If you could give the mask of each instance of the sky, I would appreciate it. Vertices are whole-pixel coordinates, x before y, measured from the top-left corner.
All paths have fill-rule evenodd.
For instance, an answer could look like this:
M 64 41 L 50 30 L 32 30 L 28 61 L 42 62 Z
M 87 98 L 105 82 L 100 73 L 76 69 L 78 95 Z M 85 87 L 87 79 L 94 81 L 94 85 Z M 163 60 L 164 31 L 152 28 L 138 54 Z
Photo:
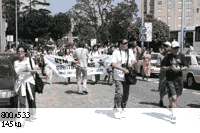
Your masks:
M 76 4 L 76 0 L 47 0 L 45 1 L 51 4 L 51 5 L 46 7 L 46 9 L 50 10 L 52 13 L 53 14 L 55 14 L 59 12 L 67 12 L 68 10 L 72 8 L 72 6 Z M 117 3 L 119 3 L 123 1 L 124 0 L 113 0 L 115 1 L 111 3 L 116 6 L 117 6 Z M 138 6 L 139 11 L 140 9 L 140 0 L 135 0 L 135 1 Z M 138 17 L 140 17 L 140 13 L 138 11 Z

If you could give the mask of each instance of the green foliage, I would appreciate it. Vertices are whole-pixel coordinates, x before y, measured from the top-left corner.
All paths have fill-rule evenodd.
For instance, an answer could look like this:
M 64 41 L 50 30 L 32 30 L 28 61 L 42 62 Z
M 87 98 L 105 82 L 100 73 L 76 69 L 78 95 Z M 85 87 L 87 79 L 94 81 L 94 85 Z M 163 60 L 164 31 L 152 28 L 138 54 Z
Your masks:
M 66 35 L 71 29 L 71 24 L 69 16 L 65 13 L 60 13 L 56 14 L 53 18 L 52 16 L 51 23 L 52 23 L 49 29 L 50 33 L 50 37 L 56 42 L 59 38 L 60 39 Z
M 169 28 L 166 24 L 166 23 L 163 22 L 154 18 L 151 14 L 147 14 L 144 18 L 144 22 L 152 22 L 152 41 L 154 41 L 156 43 L 161 42 L 165 42 L 169 40 Z M 141 20 L 142 22 L 141 18 L 137 18 L 135 23 L 128 28 L 128 30 L 127 35 L 130 40 L 133 40 L 140 41 L 139 38 L 139 29 L 141 26 Z

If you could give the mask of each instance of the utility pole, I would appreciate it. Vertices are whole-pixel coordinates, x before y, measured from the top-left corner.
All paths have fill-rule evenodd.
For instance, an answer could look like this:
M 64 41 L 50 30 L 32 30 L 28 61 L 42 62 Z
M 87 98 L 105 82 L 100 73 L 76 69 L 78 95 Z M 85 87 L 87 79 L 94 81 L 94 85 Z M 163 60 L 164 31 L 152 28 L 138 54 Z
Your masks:
M 184 20 L 185 6 L 185 0 L 182 0 L 182 10 L 181 23 L 182 21 L 181 30 L 181 39 L 180 52 L 182 53 L 183 52 L 184 38 L 184 23 L 185 25 L 184 21 L 186 20 Z
M 143 20 L 144 16 L 144 0 L 142 0 L 142 5 L 141 3 L 142 6 L 141 8 L 142 10 L 141 14 L 142 20 L 141 28 L 142 27 L 144 26 L 144 18 Z M 144 47 L 144 42 L 142 40 L 141 45 L 142 51 Z
M 3 52 L 4 50 L 3 42 L 2 39 L 3 39 L 2 34 L 3 36 L 2 31 L 3 31 L 2 26 L 2 21 L 3 23 L 2 18 L 2 0 L 0 0 L 0 25 L 1 23 L 0 27 L 0 31 L 1 29 L 0 34 L 0 39 L 1 51 L 0 52 Z
M 17 0 L 15 0 L 16 8 L 16 49 L 18 46 L 18 34 L 17 27 L 18 29 L 17 24 Z

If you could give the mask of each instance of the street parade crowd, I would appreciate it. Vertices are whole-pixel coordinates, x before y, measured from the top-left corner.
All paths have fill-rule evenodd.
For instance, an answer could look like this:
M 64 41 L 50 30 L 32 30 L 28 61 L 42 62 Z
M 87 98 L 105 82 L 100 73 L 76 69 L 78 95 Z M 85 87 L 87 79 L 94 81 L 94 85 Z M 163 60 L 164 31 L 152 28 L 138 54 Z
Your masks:
M 14 62 L 14 66 L 15 70 L 18 75 L 18 89 L 16 93 L 19 93 L 19 98 L 21 111 L 26 108 L 25 97 L 27 97 L 28 103 L 30 109 L 31 115 L 31 120 L 36 120 L 36 110 L 35 93 L 34 86 L 36 85 L 35 78 L 34 74 L 37 73 L 37 69 L 40 68 L 43 76 L 46 76 L 46 81 L 52 84 L 52 78 L 53 74 L 52 66 L 45 61 L 45 55 L 53 55 L 61 57 L 71 57 L 74 59 L 73 64 L 76 70 L 77 88 L 77 94 L 87 94 L 88 92 L 87 88 L 88 68 L 88 57 L 91 56 L 110 55 L 111 59 L 110 64 L 106 65 L 103 64 L 101 58 L 98 63 L 106 68 L 106 76 L 104 77 L 104 81 L 111 85 L 114 84 L 115 88 L 114 107 L 117 112 L 115 115 L 116 118 L 123 118 L 126 111 L 126 106 L 128 101 L 130 84 L 131 85 L 137 84 L 132 82 L 132 80 L 128 77 L 132 76 L 136 81 L 137 73 L 134 77 L 134 72 L 138 73 L 138 68 L 137 64 L 139 60 L 143 60 L 143 63 L 142 63 L 146 77 L 146 81 L 150 82 L 151 66 L 151 53 L 155 52 L 151 49 L 146 49 L 145 46 L 143 50 L 137 45 L 137 41 L 129 41 L 125 38 L 116 44 L 106 45 L 102 46 L 98 44 L 93 45 L 95 46 L 90 47 L 86 44 L 80 41 L 74 46 L 61 47 L 57 46 L 46 45 L 46 46 L 39 45 L 35 47 L 31 45 L 20 44 L 17 48 L 13 47 L 8 48 L 3 52 L 15 52 L 19 55 L 20 59 Z M 182 76 L 182 72 L 188 68 L 188 64 L 186 63 L 184 54 L 179 52 L 180 44 L 176 41 L 171 42 L 173 43 L 167 42 L 163 43 L 164 48 L 160 50 L 160 54 L 157 60 L 157 66 L 161 67 L 159 78 L 159 85 L 158 89 L 160 93 L 160 102 L 159 100 L 160 107 L 163 107 L 163 97 L 168 93 L 169 103 L 169 107 L 172 114 L 171 120 L 176 122 L 176 118 L 174 115 L 173 108 L 176 108 L 177 104 L 177 98 L 182 95 L 183 87 Z M 97 84 L 100 79 L 100 74 L 92 74 L 92 85 Z M 186 54 L 190 54 L 194 52 L 194 49 L 191 47 L 189 52 Z M 68 85 L 70 82 L 70 77 L 67 77 L 66 81 Z M 83 86 L 80 84 L 83 83 Z

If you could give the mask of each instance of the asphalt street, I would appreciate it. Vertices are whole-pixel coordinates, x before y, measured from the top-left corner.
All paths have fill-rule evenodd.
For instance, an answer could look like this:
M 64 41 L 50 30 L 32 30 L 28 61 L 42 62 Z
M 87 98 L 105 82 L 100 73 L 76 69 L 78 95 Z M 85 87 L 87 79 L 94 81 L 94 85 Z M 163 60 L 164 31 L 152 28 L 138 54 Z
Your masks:
M 36 98 L 37 108 L 114 108 L 114 83 L 112 86 L 103 83 L 103 79 L 105 75 L 101 75 L 101 79 L 98 84 L 92 85 L 90 84 L 91 80 L 91 76 L 88 76 L 88 83 L 87 85 L 89 94 L 85 95 L 78 94 L 76 93 L 77 87 L 77 83 L 75 78 L 71 78 L 71 83 L 67 85 L 65 83 L 65 79 L 58 79 L 57 77 L 53 77 L 53 85 L 45 84 L 44 93 L 42 94 L 37 94 Z M 159 102 L 159 92 L 157 91 L 158 87 L 158 77 L 154 76 L 150 82 L 144 81 L 138 76 L 138 81 L 136 85 L 131 85 L 130 90 L 127 108 L 160 108 L 158 104 Z M 198 87 L 194 89 L 190 89 L 184 88 L 183 93 L 178 99 L 178 108 L 200 108 L 200 91 Z M 167 107 L 169 103 L 167 94 L 164 98 L 164 108 L 168 108 Z M 44 82 L 46 82 L 45 77 L 41 76 Z

